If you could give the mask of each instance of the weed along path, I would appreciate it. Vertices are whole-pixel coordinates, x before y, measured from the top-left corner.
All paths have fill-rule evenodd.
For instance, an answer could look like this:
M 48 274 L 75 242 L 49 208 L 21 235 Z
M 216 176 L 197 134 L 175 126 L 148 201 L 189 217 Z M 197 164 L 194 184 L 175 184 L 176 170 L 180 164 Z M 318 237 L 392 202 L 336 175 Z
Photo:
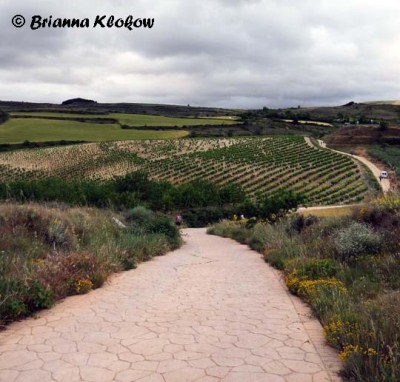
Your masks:
M 132 381 L 151 382 L 211 381 L 268 382 L 312 382 L 339 381 L 336 372 L 340 365 L 335 352 L 325 345 L 321 327 L 317 321 L 310 318 L 308 309 L 287 292 L 278 273 L 266 264 L 257 253 L 228 239 L 207 235 L 205 229 L 187 229 L 185 233 L 186 244 L 179 250 L 141 265 L 137 269 L 114 276 L 107 285 L 86 295 L 70 297 L 50 310 L 41 312 L 36 319 L 28 319 L 11 325 L 0 334 L 0 382 L 69 382 L 82 381 L 89 382 Z

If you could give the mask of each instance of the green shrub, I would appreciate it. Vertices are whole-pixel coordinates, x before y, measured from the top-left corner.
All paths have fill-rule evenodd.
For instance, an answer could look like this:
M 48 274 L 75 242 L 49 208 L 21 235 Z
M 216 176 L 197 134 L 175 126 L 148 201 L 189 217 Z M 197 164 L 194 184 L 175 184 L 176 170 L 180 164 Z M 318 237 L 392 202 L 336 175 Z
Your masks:
M 182 211 L 183 222 L 189 227 L 204 227 L 210 224 L 214 224 L 219 222 L 224 219 L 229 219 L 234 213 L 234 209 L 230 207 L 216 207 L 210 206 L 212 207 L 193 208 Z
M 209 228 L 208 227 L 207 233 L 214 235 L 225 237 L 232 237 L 232 232 L 238 223 L 232 221 L 226 220 L 224 220 L 219 223 L 216 224 Z
M 9 119 L 9 115 L 8 113 L 3 111 L 4 110 L 0 110 L 0 124 L 1 124 L 5 122 Z
M 57 218 L 53 218 L 48 222 L 47 235 L 47 239 L 50 244 L 54 246 L 54 248 L 59 247 L 72 248 L 75 243 L 75 238 L 71 230 L 71 226 L 67 222 Z
M 299 286 L 298 294 L 306 299 L 312 308 L 316 316 L 324 323 L 334 318 L 346 321 L 353 321 L 355 312 L 351 300 L 351 298 L 347 292 L 347 290 L 341 282 L 335 279 L 321 279 L 319 280 L 315 280 L 303 281 Z
M 318 222 L 318 217 L 312 215 L 306 216 L 305 216 L 301 214 L 295 214 L 288 217 L 285 222 L 285 226 L 286 233 L 290 235 L 302 233 L 300 232 L 305 228 L 310 226 Z
M 16 297 L 11 296 L 6 300 L 4 301 L 1 307 L 0 313 L 1 315 L 0 316 L 2 320 L 2 322 L 15 320 L 25 316 L 28 312 L 28 310 L 26 306 L 20 299 Z
M 233 228 L 232 229 L 229 235 L 232 239 L 237 241 L 242 244 L 246 244 L 247 242 L 248 234 L 247 229 L 243 226 L 237 226 Z
M 208 233 L 206 234 L 213 235 L 218 235 L 216 234 L 217 230 L 215 224 L 214 226 L 208 227 L 206 231 Z
M 181 244 L 181 238 L 180 234 L 179 229 L 176 225 L 172 219 L 164 215 L 156 214 L 154 219 L 149 229 L 149 233 L 153 234 L 160 234 L 164 236 L 168 241 L 172 249 L 178 248 Z
M 377 280 L 385 280 L 385 283 L 388 289 L 394 289 L 392 290 L 400 289 L 400 252 L 390 252 L 382 256 L 375 256 L 371 258 L 368 264 L 374 275 Z
M 96 289 L 102 286 L 107 279 L 108 274 L 105 272 L 100 270 L 96 272 L 93 272 L 90 278 L 93 285 L 93 289 Z
M 328 278 L 336 276 L 338 271 L 338 267 L 336 263 L 331 259 L 315 259 L 311 258 L 306 260 L 297 268 L 297 272 L 299 275 L 303 275 L 312 280 L 323 278 Z
M 148 234 L 142 236 L 126 235 L 121 242 L 121 246 L 125 251 L 122 259 L 125 269 L 134 268 L 138 262 L 147 261 L 156 256 L 164 255 L 169 250 L 170 246 L 166 237 L 161 234 Z
M 27 298 L 25 304 L 29 312 L 34 312 L 40 309 L 49 308 L 53 305 L 54 301 L 54 295 L 52 291 L 48 286 L 46 287 L 41 284 L 38 280 L 34 280 L 32 284 L 27 291 Z
M 382 240 L 380 235 L 373 232 L 367 225 L 353 221 L 349 226 L 339 230 L 335 238 L 335 245 L 338 254 L 343 261 L 351 260 L 363 255 L 374 254 L 378 253 L 382 245 Z
M 264 256 L 265 261 L 272 265 L 274 267 L 280 270 L 283 270 L 285 266 L 284 259 L 285 259 L 285 255 L 283 251 L 279 249 L 274 249 L 267 251 Z
M 126 249 L 124 249 L 118 252 L 118 259 L 121 265 L 123 270 L 128 270 L 137 268 L 138 260 L 134 253 Z
M 149 231 L 149 228 L 154 218 L 154 213 L 141 205 L 130 210 L 124 214 L 125 218 L 133 232 L 137 234 L 143 234 Z
M 258 223 L 253 227 L 251 235 L 249 239 L 249 246 L 253 249 L 259 252 L 261 252 L 265 249 L 268 242 L 269 237 L 268 236 L 268 229 L 266 225 L 264 224 Z
M 125 215 L 125 219 L 129 222 L 129 226 L 131 234 L 137 236 L 141 236 L 149 234 L 161 234 L 165 236 L 172 248 L 180 247 L 181 241 L 179 230 L 173 220 L 167 216 L 155 213 L 143 207 L 139 206 L 129 211 Z

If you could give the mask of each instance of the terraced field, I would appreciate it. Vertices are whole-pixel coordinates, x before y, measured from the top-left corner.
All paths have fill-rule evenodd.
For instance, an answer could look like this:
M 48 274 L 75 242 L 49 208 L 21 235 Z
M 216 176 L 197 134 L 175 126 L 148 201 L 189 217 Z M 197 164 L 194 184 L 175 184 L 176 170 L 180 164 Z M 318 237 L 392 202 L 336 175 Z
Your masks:
M 303 192 L 311 204 L 322 204 L 353 203 L 363 200 L 370 192 L 364 176 L 356 162 L 351 158 L 327 150 L 311 147 L 301 136 L 278 136 L 262 138 L 231 138 L 197 139 L 106 142 L 54 148 L 27 150 L 0 154 L 0 180 L 44 178 L 50 176 L 57 176 L 69 179 L 81 179 L 88 178 L 100 181 L 138 170 L 146 171 L 152 178 L 167 180 L 176 184 L 184 183 L 199 177 L 220 184 L 232 182 L 240 184 L 250 196 L 270 195 L 278 192 L 282 189 Z

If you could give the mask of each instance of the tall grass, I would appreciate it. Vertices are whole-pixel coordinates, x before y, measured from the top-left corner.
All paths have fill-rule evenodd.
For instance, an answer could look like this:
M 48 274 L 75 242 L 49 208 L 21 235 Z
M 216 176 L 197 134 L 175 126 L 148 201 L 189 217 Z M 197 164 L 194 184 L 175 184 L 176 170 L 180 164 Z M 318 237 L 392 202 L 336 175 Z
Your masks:
M 118 216 L 109 211 L 89 208 L 68 208 L 61 205 L 57 206 L 2 204 L 0 210 L 0 323 L 5 324 L 11 321 L 27 316 L 40 309 L 52 306 L 55 301 L 69 295 L 84 293 L 101 286 L 111 273 L 136 267 L 137 263 L 162 255 L 180 245 L 179 232 L 171 220 L 166 217 L 141 208 L 137 208 L 128 212 L 126 217 Z M 127 228 L 122 228 L 116 219 L 122 219 Z M 138 215 L 143 216 L 139 223 Z

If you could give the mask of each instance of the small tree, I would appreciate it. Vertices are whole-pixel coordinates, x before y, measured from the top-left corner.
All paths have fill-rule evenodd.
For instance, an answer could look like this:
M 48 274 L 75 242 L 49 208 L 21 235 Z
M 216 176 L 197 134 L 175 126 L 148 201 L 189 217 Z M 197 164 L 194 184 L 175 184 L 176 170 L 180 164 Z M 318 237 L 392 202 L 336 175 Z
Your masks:
M 1 110 L 0 111 L 0 124 L 4 123 L 5 122 L 9 119 L 9 114 Z
M 270 222 L 274 222 L 280 218 L 285 216 L 291 211 L 297 209 L 300 204 L 304 202 L 304 196 L 300 194 L 297 194 L 290 190 L 286 191 L 281 190 L 279 194 L 269 197 L 262 198 L 259 202 L 257 207 L 258 211 L 258 217 L 262 219 Z

